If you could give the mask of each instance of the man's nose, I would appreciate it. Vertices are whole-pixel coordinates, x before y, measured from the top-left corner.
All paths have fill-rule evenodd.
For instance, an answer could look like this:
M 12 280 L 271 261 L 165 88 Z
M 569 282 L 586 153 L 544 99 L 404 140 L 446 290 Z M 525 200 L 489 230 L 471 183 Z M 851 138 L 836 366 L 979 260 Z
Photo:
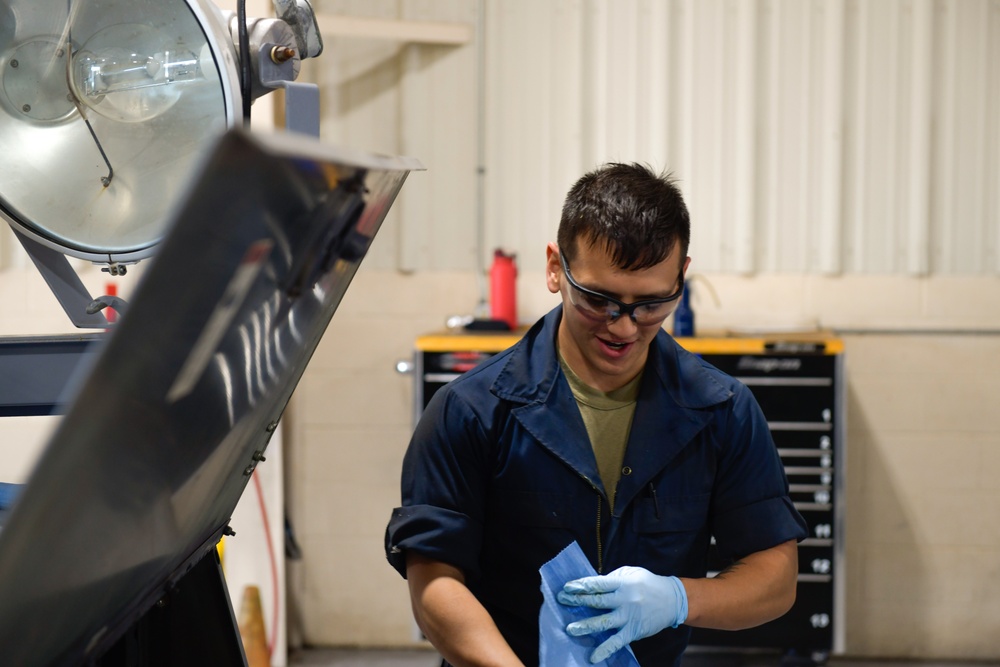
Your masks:
M 637 325 L 632 319 L 630 315 L 622 314 L 616 319 L 607 324 L 608 330 L 617 337 L 626 339 L 633 335 L 637 329 Z

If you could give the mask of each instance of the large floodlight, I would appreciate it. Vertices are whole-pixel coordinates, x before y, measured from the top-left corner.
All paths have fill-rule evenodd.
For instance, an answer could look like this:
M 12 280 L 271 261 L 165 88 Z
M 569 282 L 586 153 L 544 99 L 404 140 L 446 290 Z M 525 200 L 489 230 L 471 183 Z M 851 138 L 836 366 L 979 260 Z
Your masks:
M 180 189 L 218 136 L 239 121 L 244 104 L 297 75 L 300 58 L 318 54 L 322 47 L 307 0 L 274 0 L 279 19 L 244 21 L 204 0 L 0 0 L 0 214 L 10 223 L 77 326 L 107 326 L 103 315 L 86 312 L 90 297 L 78 299 L 80 287 L 56 256 L 61 254 L 105 264 L 114 276 L 126 266 L 151 255 L 161 238 Z

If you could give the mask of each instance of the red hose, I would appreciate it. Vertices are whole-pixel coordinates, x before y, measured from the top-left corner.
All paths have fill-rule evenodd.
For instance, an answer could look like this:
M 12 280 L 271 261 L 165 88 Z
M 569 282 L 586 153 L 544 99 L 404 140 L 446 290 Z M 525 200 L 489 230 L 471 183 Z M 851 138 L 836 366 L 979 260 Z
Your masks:
M 278 626 L 279 608 L 278 600 L 279 594 L 277 566 L 271 535 L 266 505 L 260 479 L 254 470 L 253 478 L 261 512 L 271 570 L 272 596 L 272 615 L 271 632 L 268 647 L 269 656 L 273 656 Z

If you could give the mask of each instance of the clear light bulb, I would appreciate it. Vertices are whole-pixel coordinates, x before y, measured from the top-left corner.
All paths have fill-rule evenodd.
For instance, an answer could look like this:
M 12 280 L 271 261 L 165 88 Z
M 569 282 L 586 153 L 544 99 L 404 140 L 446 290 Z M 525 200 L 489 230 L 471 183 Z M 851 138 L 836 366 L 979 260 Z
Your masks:
M 71 82 L 77 99 L 98 113 L 113 120 L 125 122 L 145 121 L 164 113 L 180 99 L 185 84 L 203 80 L 201 57 L 180 43 L 173 42 L 161 32 L 149 26 L 137 24 L 121 24 L 108 27 L 98 32 L 74 55 L 71 67 Z

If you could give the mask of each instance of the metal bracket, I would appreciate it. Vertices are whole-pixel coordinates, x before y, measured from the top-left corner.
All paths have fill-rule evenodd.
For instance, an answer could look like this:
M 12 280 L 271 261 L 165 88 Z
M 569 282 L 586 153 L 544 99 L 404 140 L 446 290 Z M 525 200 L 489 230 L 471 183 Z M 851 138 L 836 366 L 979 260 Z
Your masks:
M 101 312 L 89 313 L 89 307 L 95 301 L 70 264 L 65 255 L 34 240 L 21 232 L 11 224 L 12 230 L 72 322 L 77 328 L 104 329 L 113 326 Z
M 117 312 L 119 316 L 124 316 L 128 307 L 127 302 L 115 296 L 104 295 L 94 300 L 87 306 L 87 313 L 91 314 L 99 312 L 105 308 L 110 308 Z
M 318 86 L 314 84 L 281 81 L 276 84 L 285 89 L 285 125 L 287 130 L 304 134 L 318 138 L 320 133 L 320 116 L 319 109 L 320 99 Z
M 276 64 L 270 55 L 273 48 L 281 45 L 265 44 L 260 49 L 258 53 L 259 72 L 262 85 L 272 89 L 282 88 L 285 92 L 285 126 L 287 130 L 304 134 L 314 137 L 320 137 L 320 98 L 318 84 L 294 82 L 295 74 L 292 70 L 294 62 L 290 60 Z

